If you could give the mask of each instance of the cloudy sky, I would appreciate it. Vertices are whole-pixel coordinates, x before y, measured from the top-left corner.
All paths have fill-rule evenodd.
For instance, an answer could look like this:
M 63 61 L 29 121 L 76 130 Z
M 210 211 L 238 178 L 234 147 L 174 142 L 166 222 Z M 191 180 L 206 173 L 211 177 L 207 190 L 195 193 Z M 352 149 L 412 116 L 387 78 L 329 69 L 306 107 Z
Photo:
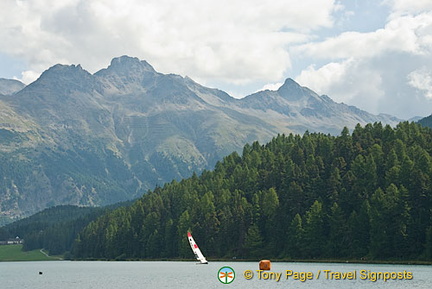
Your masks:
M 373 113 L 387 113 L 406 119 L 417 115 L 426 116 L 432 114 L 432 0 L 189 0 L 1 0 L 0 5 L 0 78 L 15 78 L 27 83 L 34 81 L 43 71 L 55 64 L 81 64 L 83 68 L 92 73 L 108 66 L 112 58 L 124 55 L 134 56 L 147 61 L 159 72 L 187 75 L 203 85 L 219 88 L 238 98 L 265 88 L 275 89 L 289 77 L 321 94 L 326 94 L 336 101 L 354 105 Z

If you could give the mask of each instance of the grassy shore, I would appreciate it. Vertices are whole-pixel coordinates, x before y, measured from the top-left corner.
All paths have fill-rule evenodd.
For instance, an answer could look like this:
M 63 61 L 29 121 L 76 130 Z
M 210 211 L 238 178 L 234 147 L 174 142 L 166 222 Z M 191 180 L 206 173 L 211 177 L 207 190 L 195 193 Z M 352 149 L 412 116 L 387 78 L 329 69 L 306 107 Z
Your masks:
M 26 252 L 22 251 L 22 245 L 2 245 L 0 248 L 0 261 L 46 261 L 59 260 L 59 257 L 49 256 L 45 255 L 41 250 L 35 250 Z

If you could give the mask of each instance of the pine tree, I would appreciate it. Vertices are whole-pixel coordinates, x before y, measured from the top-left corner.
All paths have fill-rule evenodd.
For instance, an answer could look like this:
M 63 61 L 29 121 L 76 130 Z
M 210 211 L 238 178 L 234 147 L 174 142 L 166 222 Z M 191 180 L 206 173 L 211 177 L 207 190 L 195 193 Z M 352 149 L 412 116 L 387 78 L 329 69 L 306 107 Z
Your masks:
M 322 257 L 323 250 L 326 244 L 326 239 L 324 227 L 324 214 L 321 202 L 315 201 L 308 211 L 306 212 L 305 219 L 306 221 L 304 227 L 304 239 L 305 243 L 304 246 L 306 252 L 306 256 L 310 258 L 317 258 Z

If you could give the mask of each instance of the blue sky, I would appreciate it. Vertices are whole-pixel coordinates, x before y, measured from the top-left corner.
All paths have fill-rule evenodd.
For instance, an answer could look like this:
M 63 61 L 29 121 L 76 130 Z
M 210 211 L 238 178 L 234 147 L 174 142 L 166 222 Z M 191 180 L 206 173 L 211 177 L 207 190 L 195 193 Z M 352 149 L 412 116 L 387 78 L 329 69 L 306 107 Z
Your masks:
M 0 6 L 0 78 L 17 78 L 26 83 L 32 82 L 46 69 L 56 64 L 81 64 L 83 68 L 92 73 L 108 66 L 112 58 L 126 54 L 146 60 L 159 72 L 186 75 L 203 85 L 219 88 L 238 98 L 262 89 L 275 89 L 289 77 L 321 94 L 326 94 L 336 101 L 347 103 L 376 114 L 387 113 L 406 119 L 416 116 L 426 116 L 432 113 L 432 1 L 428 0 L 349 0 L 345 1 L 327 0 L 217 0 L 146 0 L 61 0 L 2 0 Z

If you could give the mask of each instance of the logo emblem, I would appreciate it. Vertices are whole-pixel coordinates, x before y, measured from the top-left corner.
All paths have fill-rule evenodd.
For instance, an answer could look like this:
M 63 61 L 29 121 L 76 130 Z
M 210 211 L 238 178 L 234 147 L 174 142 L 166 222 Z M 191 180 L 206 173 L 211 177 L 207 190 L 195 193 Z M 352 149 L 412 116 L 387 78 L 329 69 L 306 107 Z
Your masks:
M 229 284 L 233 282 L 235 278 L 235 272 L 231 267 L 225 266 L 221 268 L 220 268 L 218 272 L 218 279 L 221 283 L 225 284 Z

